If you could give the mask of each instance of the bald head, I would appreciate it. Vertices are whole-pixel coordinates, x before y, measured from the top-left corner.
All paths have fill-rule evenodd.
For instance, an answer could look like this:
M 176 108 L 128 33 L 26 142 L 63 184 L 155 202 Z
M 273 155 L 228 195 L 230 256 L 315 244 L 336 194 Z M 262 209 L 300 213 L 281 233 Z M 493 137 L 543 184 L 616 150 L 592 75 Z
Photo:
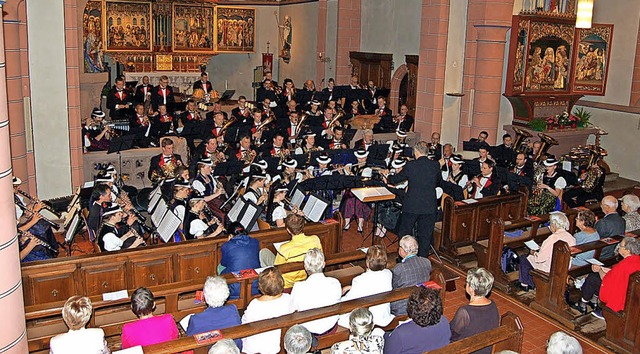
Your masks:
M 618 202 L 616 198 L 612 196 L 606 196 L 602 199 L 601 204 L 601 208 L 604 213 L 607 214 L 611 213 L 616 212 L 618 206 Z

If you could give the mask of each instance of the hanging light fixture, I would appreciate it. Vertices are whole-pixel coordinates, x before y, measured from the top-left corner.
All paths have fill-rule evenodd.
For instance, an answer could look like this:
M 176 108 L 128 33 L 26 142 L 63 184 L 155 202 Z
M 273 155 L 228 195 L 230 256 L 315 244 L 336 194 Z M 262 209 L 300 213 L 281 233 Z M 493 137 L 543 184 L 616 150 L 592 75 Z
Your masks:
M 578 0 L 577 6 L 576 21 L 575 28 L 591 28 L 592 26 L 593 9 L 594 5 L 594 0 Z

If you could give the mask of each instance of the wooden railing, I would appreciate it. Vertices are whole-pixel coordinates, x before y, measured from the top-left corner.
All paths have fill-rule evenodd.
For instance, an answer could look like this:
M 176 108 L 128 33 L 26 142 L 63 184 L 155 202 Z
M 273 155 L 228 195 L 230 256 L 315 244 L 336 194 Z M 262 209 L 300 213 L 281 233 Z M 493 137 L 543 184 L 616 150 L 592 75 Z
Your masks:
M 22 279 L 25 305 L 31 305 L 62 301 L 75 294 L 91 296 L 124 289 L 133 289 L 144 286 L 148 287 L 194 280 L 204 280 L 207 276 L 216 274 L 216 270 L 221 258 L 221 245 L 227 241 L 227 237 L 220 237 L 144 247 L 138 249 L 70 257 L 28 263 L 22 266 Z M 317 235 L 320 239 L 325 255 L 331 255 L 339 252 L 342 234 L 340 221 L 329 224 L 316 223 L 307 225 L 304 230 L 307 235 Z M 291 238 L 283 228 L 255 232 L 250 235 L 258 240 L 261 248 L 272 247 L 272 243 L 287 241 Z
M 443 218 L 440 238 L 435 240 L 435 246 L 440 249 L 444 257 L 456 265 L 460 265 L 460 248 L 488 238 L 490 231 L 490 224 L 492 219 L 498 217 L 504 220 L 517 220 L 525 217 L 528 199 L 528 192 L 519 191 L 502 195 L 483 198 L 474 203 L 468 204 L 459 201 L 457 202 L 449 196 L 444 196 L 443 209 Z

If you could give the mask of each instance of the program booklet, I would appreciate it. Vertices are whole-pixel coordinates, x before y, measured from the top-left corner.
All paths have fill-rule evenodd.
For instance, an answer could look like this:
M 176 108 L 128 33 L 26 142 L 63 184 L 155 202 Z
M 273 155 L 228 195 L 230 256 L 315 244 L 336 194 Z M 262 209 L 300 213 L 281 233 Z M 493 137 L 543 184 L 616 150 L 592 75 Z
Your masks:
M 223 334 L 218 330 L 215 330 L 207 332 L 201 333 L 194 335 L 195 338 L 197 343 L 201 345 L 202 344 L 208 344 L 213 343 L 224 338 Z
M 533 240 L 529 240 L 525 242 L 524 241 L 525 246 L 526 246 L 530 249 L 536 251 L 540 249 L 540 246 Z

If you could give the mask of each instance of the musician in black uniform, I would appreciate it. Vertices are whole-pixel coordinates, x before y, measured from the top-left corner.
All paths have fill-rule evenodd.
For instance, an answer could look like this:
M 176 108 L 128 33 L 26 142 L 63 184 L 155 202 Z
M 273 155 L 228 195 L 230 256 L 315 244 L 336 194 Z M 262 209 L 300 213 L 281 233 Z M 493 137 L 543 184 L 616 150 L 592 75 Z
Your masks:
M 363 138 L 358 140 L 354 143 L 354 149 L 363 149 L 367 151 L 373 145 L 377 143 L 373 139 L 373 131 L 370 129 L 365 129 L 363 132 Z
M 127 218 L 126 224 L 122 221 L 128 216 L 117 204 L 111 203 L 104 209 L 103 220 L 99 233 L 97 241 L 99 247 L 102 252 L 109 251 L 117 251 L 123 249 L 135 248 L 144 244 L 144 239 L 138 235 L 133 230 L 128 227 L 133 223 L 133 218 Z
M 168 86 L 169 80 L 166 75 L 161 76 L 159 85 L 153 88 L 151 95 L 151 105 L 154 112 L 158 112 L 158 106 L 161 104 L 165 104 L 169 113 L 172 114 L 175 112 L 175 100 L 172 86 Z
M 130 121 L 130 129 L 128 134 L 135 135 L 135 142 L 137 146 L 144 148 L 148 147 L 153 144 L 158 145 L 153 142 L 154 134 L 157 132 L 158 128 L 153 126 L 152 122 L 144 111 L 144 106 L 141 102 L 135 105 L 135 114 L 131 116 Z
M 144 103 L 148 97 L 150 99 L 153 87 L 149 82 L 149 77 L 145 75 L 142 79 L 142 84 L 136 87 L 135 94 L 135 102 L 138 103 Z
M 194 197 L 189 200 L 189 211 L 186 213 L 184 223 L 185 228 L 184 233 L 187 240 L 197 239 L 211 237 L 215 237 L 221 234 L 224 230 L 224 228 L 220 221 L 211 215 L 207 215 L 205 211 L 206 205 L 207 205 L 204 199 L 200 197 Z
M 408 132 L 413 130 L 414 122 L 414 117 L 408 114 L 408 109 L 407 105 L 403 104 L 400 108 L 400 112 L 398 116 L 393 119 L 395 126 L 395 131 L 400 130 Z
M 526 154 L 522 152 L 517 153 L 514 166 L 509 170 L 509 173 L 515 175 L 515 178 L 510 177 L 508 182 L 509 190 L 513 191 L 517 189 L 519 185 L 525 185 L 531 190 L 533 183 L 533 177 L 534 173 L 533 164 Z
M 386 105 L 386 99 L 381 96 L 377 98 L 377 105 L 378 105 L 373 114 L 377 115 L 381 120 L 376 124 L 375 124 L 373 129 L 375 133 L 391 132 L 395 130 L 395 126 L 393 121 L 392 112 Z
M 110 110 L 109 113 L 111 120 L 127 120 L 133 111 L 133 95 L 125 90 L 125 79 L 122 77 L 118 77 L 115 82 L 114 86 L 107 95 L 107 108 Z
M 181 136 L 185 137 L 187 144 L 190 149 L 190 151 L 194 151 L 195 149 L 194 139 L 200 138 L 202 134 L 203 118 L 197 110 L 196 102 L 191 99 L 187 101 L 186 110 L 180 114 L 179 119 L 182 123 L 184 128 L 181 134 Z
M 180 220 L 180 225 L 178 230 L 178 234 L 184 235 L 184 223 L 185 217 L 188 212 L 188 200 L 192 190 L 188 180 L 185 180 L 181 178 L 177 178 L 174 183 L 173 188 L 173 197 L 170 204 L 169 210 L 173 212 Z M 177 242 L 181 241 L 183 237 L 178 237 L 174 235 L 174 241 Z
M 212 171 L 214 167 L 213 161 L 209 158 L 201 158 L 197 163 L 198 172 L 192 183 L 192 188 L 198 196 L 202 197 L 207 203 L 209 208 L 219 219 L 224 219 L 224 212 L 220 208 L 225 200 L 222 196 L 225 192 L 222 183 L 216 181 L 212 175 Z
M 491 155 L 494 159 L 498 167 L 510 168 L 514 164 L 516 156 L 516 153 L 512 145 L 512 138 L 510 134 L 504 134 L 502 138 L 503 143 L 491 149 Z
M 93 238 L 97 237 L 97 233 L 100 225 L 103 213 L 103 205 L 107 204 L 112 202 L 112 190 L 108 185 L 104 184 L 98 184 L 93 188 L 91 196 L 92 203 L 89 209 L 89 213 L 87 219 L 87 226 L 90 231 L 90 237 L 93 242 Z
M 236 108 L 232 109 L 231 113 L 232 117 L 236 118 L 237 122 L 241 122 L 245 120 L 250 118 L 251 114 L 251 109 L 248 109 L 250 108 L 246 106 L 246 97 L 244 96 L 239 96 L 238 101 L 238 105 Z
M 401 172 L 388 177 L 388 183 L 397 184 L 405 180 L 408 181 L 407 193 L 403 201 L 401 222 L 398 231 L 398 235 L 412 235 L 414 227 L 417 223 L 417 234 L 415 235 L 419 244 L 419 250 L 418 255 L 424 257 L 428 256 L 432 244 L 434 227 L 437 215 L 436 196 L 436 188 L 440 183 L 441 179 L 440 167 L 438 163 L 427 158 L 427 143 L 423 141 L 416 144 L 413 150 L 414 152 L 415 160 L 407 162 Z M 382 172 L 387 174 L 387 171 Z
M 160 137 L 172 134 L 174 134 L 174 125 L 177 125 L 177 121 L 172 115 L 168 113 L 167 108 L 165 104 L 159 104 L 158 109 L 158 114 L 151 117 L 152 121 L 152 124 L 155 128 L 154 137 Z
M 176 177 L 169 172 L 173 171 L 178 166 L 183 165 L 183 164 L 180 154 L 173 154 L 174 144 L 172 138 L 163 138 L 161 141 L 162 153 L 151 158 L 148 174 L 148 179 L 155 183 L 162 178 L 172 179 Z M 166 167 L 169 163 L 173 166 Z
M 272 102 L 276 102 L 277 100 L 277 96 L 274 90 L 274 87 L 272 81 L 268 79 L 267 79 L 263 82 L 263 86 L 257 89 L 256 96 L 256 101 L 261 102 L 266 98 L 267 98 Z
M 193 91 L 197 90 L 198 89 L 202 89 L 205 93 L 209 93 L 214 90 L 213 89 L 212 83 L 208 80 L 208 73 L 206 72 L 202 72 L 201 75 L 201 80 L 193 83 Z

